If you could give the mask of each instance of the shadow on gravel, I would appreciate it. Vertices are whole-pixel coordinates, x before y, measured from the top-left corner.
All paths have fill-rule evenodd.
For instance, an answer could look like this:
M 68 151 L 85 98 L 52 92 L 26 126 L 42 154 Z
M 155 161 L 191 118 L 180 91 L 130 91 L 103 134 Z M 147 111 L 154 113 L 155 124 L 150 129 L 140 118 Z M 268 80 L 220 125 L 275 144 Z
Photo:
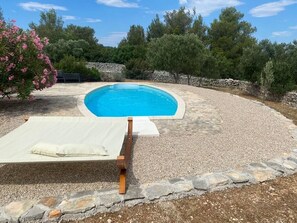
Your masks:
M 4 99 L 0 99 L 0 115 L 7 117 L 14 117 L 28 115 L 44 115 L 52 113 L 57 113 L 61 111 L 69 110 L 75 108 L 77 105 L 75 97 L 65 97 L 49 97 L 37 98 L 31 101 L 27 100 L 22 100 L 10 99 L 12 100 Z

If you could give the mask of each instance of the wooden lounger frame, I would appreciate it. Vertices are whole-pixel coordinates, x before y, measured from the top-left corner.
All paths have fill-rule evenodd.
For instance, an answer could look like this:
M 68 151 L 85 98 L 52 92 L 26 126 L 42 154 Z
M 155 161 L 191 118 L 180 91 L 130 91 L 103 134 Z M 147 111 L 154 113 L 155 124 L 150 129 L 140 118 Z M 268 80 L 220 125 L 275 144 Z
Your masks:
M 119 185 L 119 193 L 121 194 L 125 194 L 126 192 L 126 179 L 127 171 L 130 161 L 131 157 L 131 153 L 133 140 L 132 134 L 133 126 L 133 119 L 134 118 L 130 117 L 128 119 L 128 133 L 126 139 L 123 155 L 118 156 L 117 159 L 117 165 L 120 170 Z

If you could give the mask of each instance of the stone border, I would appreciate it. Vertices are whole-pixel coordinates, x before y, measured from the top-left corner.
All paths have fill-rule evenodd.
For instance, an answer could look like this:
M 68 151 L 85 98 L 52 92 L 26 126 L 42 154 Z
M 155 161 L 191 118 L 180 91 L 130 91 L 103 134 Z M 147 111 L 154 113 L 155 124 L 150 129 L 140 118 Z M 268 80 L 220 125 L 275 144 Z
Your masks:
M 139 186 L 133 185 L 129 186 L 126 195 L 119 195 L 117 190 L 84 191 L 57 197 L 46 197 L 39 200 L 28 200 L 12 202 L 5 206 L 0 208 L 0 223 L 15 222 L 59 222 L 62 220 L 78 220 L 86 218 L 99 213 L 112 212 L 117 211 L 125 206 L 130 207 L 138 204 L 151 203 L 158 201 L 169 200 L 191 196 L 199 196 L 205 193 L 230 188 L 234 188 L 268 181 L 280 176 L 286 176 L 291 175 L 297 172 L 297 149 L 293 149 L 293 151 L 283 157 L 274 159 L 259 163 L 253 163 L 243 166 L 238 169 L 232 169 L 222 172 L 214 172 L 196 176 L 176 178 L 168 180 L 164 180 L 153 183 L 140 185 Z
M 174 97 L 178 104 L 177 110 L 174 116 L 148 116 L 148 118 L 153 119 L 183 119 L 185 112 L 185 103 L 183 99 L 172 91 L 150 84 L 140 82 L 142 83 L 137 83 L 138 85 L 143 85 L 151 87 L 157 89 L 161 90 L 169 94 L 173 97 Z M 119 84 L 118 82 L 114 82 L 112 83 L 106 83 L 99 85 L 101 86 L 94 87 L 85 92 L 84 95 L 79 96 L 77 102 L 77 106 L 82 114 L 85 116 L 90 117 L 98 117 L 88 110 L 88 109 L 85 105 L 84 100 L 87 94 L 99 88 L 109 85 Z M 125 82 L 125 84 L 136 84 L 136 83 L 132 82 Z

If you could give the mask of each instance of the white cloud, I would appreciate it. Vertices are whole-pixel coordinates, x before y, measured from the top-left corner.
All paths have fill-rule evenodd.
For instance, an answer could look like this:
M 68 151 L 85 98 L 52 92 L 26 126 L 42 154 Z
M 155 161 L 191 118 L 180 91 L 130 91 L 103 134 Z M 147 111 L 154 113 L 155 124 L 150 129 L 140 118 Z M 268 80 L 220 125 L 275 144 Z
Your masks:
M 97 23 L 102 21 L 99 19 L 89 18 L 84 19 L 87 21 L 85 22 L 92 23 Z
M 291 32 L 287 31 L 276 31 L 278 32 L 273 32 L 272 35 L 274 37 L 287 37 L 291 35 Z
M 37 2 L 27 2 L 25 3 L 19 3 L 19 6 L 23 8 L 24 10 L 31 11 L 41 11 L 53 9 L 57 10 L 66 11 L 67 11 L 67 7 L 66 9 L 65 7 L 52 4 L 45 4 Z
M 140 6 L 136 3 L 130 2 L 128 2 L 124 0 L 97 0 L 95 1 L 99 4 L 102 4 L 113 7 L 124 8 L 137 8 Z
M 286 6 L 292 5 L 297 3 L 297 1 L 295 0 L 280 0 L 282 1 L 271 2 L 260 5 L 254 8 L 249 11 L 252 16 L 257 17 L 265 17 L 274 16 L 278 14 L 279 12 L 284 11 Z
M 99 43 L 103 44 L 105 46 L 111 46 L 116 47 L 122 39 L 126 37 L 127 35 L 127 33 L 125 32 L 114 32 L 109 35 L 104 37 L 99 37 Z
M 78 18 L 74 16 L 68 15 L 64 15 L 63 17 L 62 15 L 63 20 L 77 20 Z
M 179 3 L 181 4 L 185 4 L 189 1 L 185 0 L 179 0 Z
M 196 13 L 200 14 L 203 16 L 207 16 L 211 14 L 213 12 L 220 9 L 228 7 L 234 7 L 243 4 L 240 0 L 196 0 L 179 0 L 179 3 L 187 8 L 191 9 L 195 8 L 196 9 Z
M 289 27 L 289 28 L 293 30 L 297 30 L 297 26 L 293 26 Z

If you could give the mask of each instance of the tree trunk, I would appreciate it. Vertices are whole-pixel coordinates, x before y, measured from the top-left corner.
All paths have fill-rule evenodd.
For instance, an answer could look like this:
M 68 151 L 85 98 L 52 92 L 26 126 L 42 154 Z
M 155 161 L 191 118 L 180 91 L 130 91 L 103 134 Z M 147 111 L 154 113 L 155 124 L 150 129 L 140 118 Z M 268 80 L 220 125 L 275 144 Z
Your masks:
M 191 75 L 187 75 L 188 86 L 189 84 L 190 86 Z
M 173 73 L 172 71 L 172 73 L 174 77 L 175 83 L 178 83 L 179 81 L 179 75 L 177 73 Z

